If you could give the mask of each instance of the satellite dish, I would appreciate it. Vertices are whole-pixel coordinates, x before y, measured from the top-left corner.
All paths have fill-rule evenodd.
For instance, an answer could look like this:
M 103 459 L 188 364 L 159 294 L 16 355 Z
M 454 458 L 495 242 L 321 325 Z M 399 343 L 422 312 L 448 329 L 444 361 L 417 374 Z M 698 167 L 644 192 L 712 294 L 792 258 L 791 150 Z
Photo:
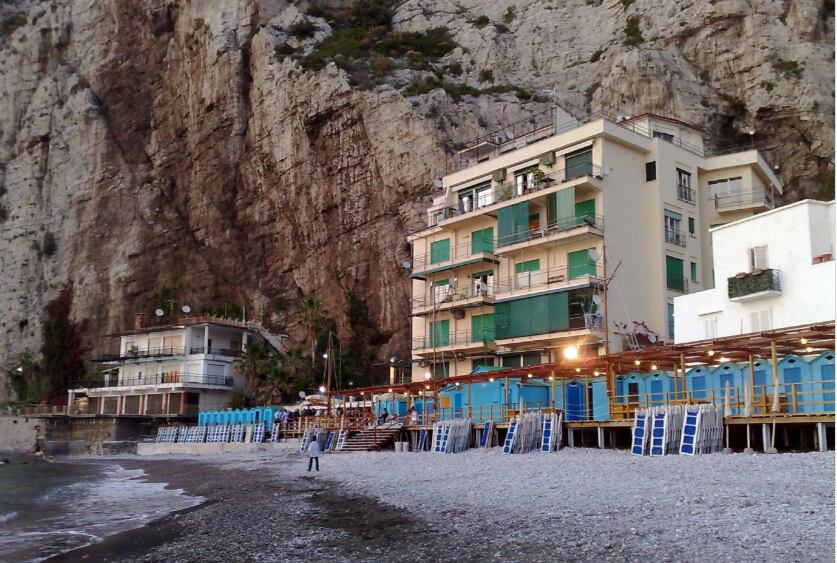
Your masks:
M 441 189 L 443 186 L 443 182 L 441 178 L 438 178 L 434 179 L 434 187 L 438 189 Z
M 588 258 L 592 261 L 596 262 L 600 259 L 600 255 L 598 251 L 594 248 L 588 250 Z
M 186 314 L 190 313 L 191 311 L 191 307 L 187 305 L 183 305 L 181 308 L 182 312 Z
M 592 296 L 592 300 L 593 304 L 597 305 L 597 306 L 601 304 L 602 302 L 602 297 L 599 295 L 597 294 Z
M 402 262 L 402 267 L 406 269 L 411 269 L 412 267 L 412 265 L 410 261 L 406 261 Z
M 657 339 L 656 335 L 652 334 L 649 334 L 648 337 L 647 336 L 649 342 L 654 343 L 658 340 Z
M 504 132 L 505 136 L 509 141 L 513 139 L 514 139 L 514 134 L 513 132 L 509 130 L 505 130 Z
M 298 394 L 301 399 L 304 399 L 306 397 L 306 393 L 303 391 L 299 391 L 299 394 Z
M 155 310 L 155 314 L 157 317 L 161 317 L 164 315 L 164 311 L 161 309 L 159 308 Z

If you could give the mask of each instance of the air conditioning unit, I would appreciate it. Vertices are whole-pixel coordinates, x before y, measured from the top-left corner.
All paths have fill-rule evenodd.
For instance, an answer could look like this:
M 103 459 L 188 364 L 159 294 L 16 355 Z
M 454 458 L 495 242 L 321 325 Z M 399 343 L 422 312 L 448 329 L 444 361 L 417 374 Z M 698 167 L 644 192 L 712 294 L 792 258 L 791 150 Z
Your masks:
M 501 182 L 505 181 L 506 177 L 506 169 L 502 168 L 504 169 L 499 169 L 494 171 L 493 174 L 493 180 L 497 182 Z
M 453 318 L 456 320 L 463 320 L 465 317 L 465 310 L 463 309 L 453 309 L 452 312 Z
M 556 156 L 555 151 L 550 151 L 540 156 L 540 164 L 546 166 L 551 166 L 555 164 L 556 160 Z

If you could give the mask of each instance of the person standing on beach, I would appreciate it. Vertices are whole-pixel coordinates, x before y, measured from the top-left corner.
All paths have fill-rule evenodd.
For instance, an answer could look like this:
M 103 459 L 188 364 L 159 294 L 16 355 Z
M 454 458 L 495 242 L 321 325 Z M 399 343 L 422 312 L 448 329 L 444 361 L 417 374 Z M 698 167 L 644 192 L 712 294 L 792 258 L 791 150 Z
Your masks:
M 309 458 L 308 472 L 310 472 L 312 467 L 312 463 L 316 463 L 316 471 L 319 472 L 319 463 L 318 459 L 320 452 L 320 446 L 318 440 L 312 440 L 308 448 Z

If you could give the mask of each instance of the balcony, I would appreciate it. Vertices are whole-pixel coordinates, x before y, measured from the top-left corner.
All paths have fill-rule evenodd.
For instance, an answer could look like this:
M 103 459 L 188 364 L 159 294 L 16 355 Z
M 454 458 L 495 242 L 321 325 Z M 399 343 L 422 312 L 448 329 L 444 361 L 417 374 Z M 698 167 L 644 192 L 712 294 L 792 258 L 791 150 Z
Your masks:
M 665 242 L 671 244 L 683 247 L 687 247 L 687 240 L 685 235 L 682 231 L 670 228 L 671 227 L 665 227 Z
M 771 269 L 765 269 L 763 270 L 755 270 L 750 273 L 743 273 L 736 276 L 728 278 L 728 296 L 730 301 L 737 302 L 742 302 L 772 297 L 781 295 L 781 291 L 779 270 Z
M 437 353 L 448 352 L 455 350 L 470 353 L 484 352 L 496 349 L 494 345 L 494 335 L 487 331 L 482 333 L 474 334 L 470 330 L 438 335 L 434 340 L 433 334 L 413 338 L 411 348 L 414 355 L 425 356 L 431 356 Z
M 146 350 L 132 349 L 126 350 L 125 353 L 121 354 L 118 359 L 122 360 L 126 360 L 150 358 L 161 357 L 180 356 L 185 354 L 185 347 L 178 347 L 170 346 L 168 347 L 163 347 L 144 349 Z
M 773 209 L 776 204 L 776 199 L 772 191 L 748 189 L 714 196 L 714 204 L 716 209 L 719 213 L 743 210 L 760 210 Z
M 529 348 L 534 344 L 540 346 L 547 347 L 559 345 L 569 339 L 577 339 L 581 336 L 590 335 L 596 340 L 602 338 L 604 333 L 604 322 L 603 315 L 598 313 L 587 313 L 583 314 L 570 315 L 567 319 L 566 328 L 559 330 L 552 330 L 548 332 L 539 332 L 532 334 L 523 334 L 496 339 L 497 345 L 512 350 Z
M 677 184 L 677 196 L 679 200 L 685 202 L 695 204 L 695 190 L 685 185 Z
M 462 244 L 449 248 L 447 255 L 436 256 L 425 254 L 414 256 L 413 260 L 411 278 L 423 279 L 427 274 L 434 273 L 482 262 L 497 264 L 497 257 L 492 253 L 493 241 L 486 241 L 481 247 L 485 250 L 474 252 L 472 242 Z
M 510 180 L 489 192 L 480 195 L 479 200 L 467 204 L 460 202 L 453 205 L 443 204 L 430 209 L 430 227 L 436 226 L 447 220 L 466 216 L 477 213 L 485 213 L 505 204 L 510 201 L 520 199 L 553 187 L 578 179 L 593 178 L 600 181 L 604 178 L 603 168 L 596 164 L 587 163 L 540 176 L 536 178 L 533 185 L 524 187 L 518 187 Z M 601 184 L 595 184 L 596 189 L 601 189 Z
M 494 290 L 498 295 L 503 294 L 507 297 L 516 293 L 525 294 L 529 293 L 533 290 L 574 287 L 583 287 L 598 283 L 602 283 L 604 279 L 603 265 L 596 264 L 594 268 L 582 271 L 578 269 L 571 270 L 566 266 L 518 273 L 514 277 L 501 279 L 495 283 Z
M 180 384 L 180 386 L 199 385 L 221 386 L 229 388 L 233 387 L 233 377 L 216 375 L 173 372 L 168 372 L 157 374 L 145 375 L 141 377 L 126 377 L 119 379 L 115 376 L 106 375 L 95 378 L 76 382 L 70 387 L 83 388 L 90 390 L 129 387 Z
M 688 278 L 680 276 L 667 275 L 666 282 L 666 286 L 668 290 L 674 291 L 682 293 L 688 293 Z
M 242 350 L 220 348 L 212 347 L 208 348 L 202 347 L 192 347 L 188 350 L 190 354 L 205 354 L 220 355 L 232 357 L 237 357 L 242 354 Z
M 496 239 L 497 254 L 517 250 L 521 248 L 534 246 L 538 244 L 554 242 L 559 239 L 571 238 L 574 236 L 590 234 L 603 235 L 603 219 L 602 215 L 586 214 L 560 220 L 552 223 L 548 223 L 543 227 L 537 226 L 526 231 L 500 237 Z
M 431 292 L 411 299 L 411 308 L 414 316 L 428 314 L 434 311 L 441 311 L 456 308 L 474 307 L 493 304 L 495 290 L 494 285 L 482 284 L 478 287 L 474 284 L 460 289 L 442 286 Z

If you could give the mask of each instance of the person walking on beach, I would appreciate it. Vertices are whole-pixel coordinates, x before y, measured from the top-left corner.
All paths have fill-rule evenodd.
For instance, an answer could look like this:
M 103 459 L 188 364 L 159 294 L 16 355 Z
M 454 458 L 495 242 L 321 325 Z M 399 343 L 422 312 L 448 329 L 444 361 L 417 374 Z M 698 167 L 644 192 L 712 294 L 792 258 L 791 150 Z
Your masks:
M 312 463 L 316 463 L 316 471 L 319 472 L 319 463 L 318 459 L 320 452 L 320 446 L 318 440 L 312 440 L 308 448 L 309 457 L 308 472 L 310 472 L 312 467 Z

